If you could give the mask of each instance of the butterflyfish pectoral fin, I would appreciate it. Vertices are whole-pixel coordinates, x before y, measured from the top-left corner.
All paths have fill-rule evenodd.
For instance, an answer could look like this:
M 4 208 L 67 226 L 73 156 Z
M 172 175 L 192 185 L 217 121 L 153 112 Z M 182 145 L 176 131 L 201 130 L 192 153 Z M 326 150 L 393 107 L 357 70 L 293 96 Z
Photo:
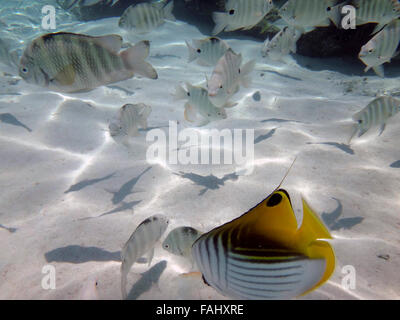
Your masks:
M 334 251 L 330 243 L 326 241 L 321 240 L 317 240 L 312 242 L 307 251 L 308 255 L 311 259 L 319 259 L 323 258 L 325 261 L 325 270 L 320 280 L 311 288 L 302 294 L 302 296 L 318 288 L 330 278 L 335 269 L 335 256 Z
M 316 213 L 312 210 L 306 201 L 302 198 L 303 206 L 303 218 L 301 226 L 298 230 L 295 236 L 293 244 L 298 251 L 305 254 L 308 247 L 312 242 L 318 239 L 332 239 L 332 237 L 327 229 L 323 223 L 319 218 Z

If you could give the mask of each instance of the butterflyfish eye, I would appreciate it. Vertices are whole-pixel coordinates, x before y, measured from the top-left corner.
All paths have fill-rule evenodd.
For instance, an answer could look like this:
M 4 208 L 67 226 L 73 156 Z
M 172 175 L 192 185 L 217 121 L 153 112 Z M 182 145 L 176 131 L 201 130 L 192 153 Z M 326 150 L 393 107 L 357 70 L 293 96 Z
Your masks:
M 233 9 L 229 11 L 229 14 L 232 15 L 235 13 L 235 9 L 234 11 Z
M 201 49 L 197 49 L 197 52 L 200 53 L 201 53 Z
M 278 193 L 273 194 L 268 200 L 267 203 L 266 202 L 267 207 L 273 207 L 277 205 L 282 201 L 282 196 Z

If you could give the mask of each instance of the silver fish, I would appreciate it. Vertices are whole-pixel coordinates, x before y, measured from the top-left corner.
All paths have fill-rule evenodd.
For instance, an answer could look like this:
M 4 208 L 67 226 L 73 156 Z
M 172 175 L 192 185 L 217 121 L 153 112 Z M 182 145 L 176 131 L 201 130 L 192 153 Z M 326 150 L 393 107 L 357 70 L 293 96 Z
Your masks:
M 223 107 L 217 107 L 211 103 L 206 89 L 186 83 L 187 91 L 181 86 L 177 86 L 176 91 L 175 98 L 179 100 L 180 99 L 187 99 L 188 101 L 185 105 L 185 110 L 184 115 L 186 120 L 190 122 L 195 122 L 197 118 L 197 114 L 200 114 L 202 118 L 202 122 L 198 125 L 204 125 L 212 121 L 226 119 L 227 115 Z M 225 106 L 228 107 L 227 103 Z
M 384 77 L 384 69 L 383 64 L 391 62 L 392 58 L 397 55 L 396 50 L 400 41 L 400 20 L 397 19 L 388 24 L 385 28 L 378 33 L 366 44 L 361 48 L 359 55 L 359 59 L 367 66 L 364 71 L 366 72 L 372 68 L 379 77 Z
M 120 139 L 129 138 L 138 135 L 138 131 L 139 127 L 147 130 L 147 119 L 152 111 L 151 107 L 142 103 L 137 104 L 127 104 L 120 108 L 118 113 L 118 117 L 110 123 L 109 127 L 110 135 L 115 139 Z
M 335 5 L 338 0 L 288 0 L 279 10 L 280 16 L 290 25 L 300 29 L 307 28 L 313 28 L 319 26 L 329 26 L 331 21 L 338 25 L 341 18 L 340 12 Z
M 193 244 L 203 233 L 191 227 L 183 226 L 185 227 L 180 227 L 176 228 L 171 231 L 163 242 L 162 247 L 167 251 L 175 255 L 186 257 L 190 257 L 191 253 L 191 249 Z
M 296 44 L 298 40 L 301 36 L 301 31 L 295 28 L 291 27 L 285 27 L 270 40 L 268 38 L 264 43 L 261 51 L 263 57 L 268 57 L 274 60 L 280 60 L 291 52 L 296 53 L 297 49 Z
M 149 55 L 150 41 L 141 41 L 134 46 L 120 53 L 122 38 L 118 35 L 109 35 L 97 37 L 71 33 L 60 32 L 47 34 L 36 39 L 26 48 L 20 61 L 19 74 L 25 81 L 57 91 L 66 92 L 78 92 L 89 91 L 100 86 L 128 79 L 136 74 L 153 79 L 158 79 L 157 73 L 151 65 L 143 60 Z
M 207 82 L 209 99 L 215 106 L 220 107 L 224 105 L 235 93 L 239 91 L 240 85 L 248 87 L 251 81 L 249 74 L 253 71 L 255 64 L 255 60 L 251 60 L 244 65 L 242 65 L 242 54 L 236 54 L 230 47 L 220 59 L 214 69 L 210 79 Z
M 147 33 L 160 26 L 167 20 L 175 21 L 175 18 L 172 13 L 174 2 L 172 1 L 165 5 L 163 1 L 162 2 L 152 3 L 141 3 L 134 5 L 132 5 L 125 10 L 121 17 L 119 21 L 119 27 L 128 30 L 134 30 L 139 33 Z
M 356 9 L 356 24 L 360 25 L 368 23 L 376 23 L 378 24 L 374 31 L 374 33 L 382 29 L 384 25 L 390 23 L 391 21 L 400 17 L 400 2 L 397 0 L 353 0 L 352 4 Z
M 154 246 L 164 233 L 168 226 L 169 220 L 165 215 L 155 215 L 148 218 L 141 223 L 132 234 L 122 249 L 121 256 L 121 290 L 123 299 L 125 299 L 127 295 L 126 289 L 127 275 L 135 262 L 145 254 L 149 254 L 149 266 L 151 262 L 154 254 Z
M 400 110 L 400 100 L 394 98 L 390 96 L 382 96 L 375 99 L 366 106 L 365 108 L 358 112 L 353 116 L 353 120 L 357 122 L 354 134 L 350 139 L 351 140 L 355 134 L 359 131 L 359 137 L 365 133 L 371 128 L 375 126 L 381 126 L 381 134 L 384 130 L 386 125 L 387 120 L 397 114 Z
M 225 5 L 225 12 L 213 12 L 212 16 L 215 23 L 216 24 L 212 32 L 213 36 L 223 31 L 232 31 L 240 29 L 244 29 L 245 30 L 250 29 L 260 22 L 271 10 L 273 8 L 273 4 L 272 0 L 228 0 Z
M 214 66 L 218 61 L 225 53 L 229 48 L 228 44 L 224 41 L 216 37 L 209 37 L 209 38 L 198 40 L 192 40 L 193 46 L 192 46 L 186 41 L 187 46 L 189 51 L 189 57 L 188 61 L 191 62 L 197 59 L 198 63 L 201 65 L 209 65 Z

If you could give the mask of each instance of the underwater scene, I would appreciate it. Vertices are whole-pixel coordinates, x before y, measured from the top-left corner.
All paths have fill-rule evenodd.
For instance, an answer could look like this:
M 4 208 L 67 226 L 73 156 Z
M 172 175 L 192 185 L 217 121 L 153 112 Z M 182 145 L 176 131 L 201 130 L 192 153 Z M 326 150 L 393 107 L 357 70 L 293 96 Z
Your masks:
M 400 299 L 400 195 L 400 0 L 144 0 L 0 0 L 0 299 L 225 300 L 281 299 L 326 300 Z

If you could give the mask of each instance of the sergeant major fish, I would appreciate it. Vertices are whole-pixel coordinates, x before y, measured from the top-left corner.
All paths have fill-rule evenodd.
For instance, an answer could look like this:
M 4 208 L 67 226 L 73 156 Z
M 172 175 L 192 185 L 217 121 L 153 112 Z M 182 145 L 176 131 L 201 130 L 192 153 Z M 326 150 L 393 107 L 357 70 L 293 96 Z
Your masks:
M 213 36 L 223 31 L 233 31 L 239 29 L 243 29 L 245 30 L 250 29 L 260 22 L 271 10 L 273 8 L 273 4 L 272 0 L 228 0 L 225 5 L 225 12 L 213 12 L 212 16 L 215 23 L 216 24 L 212 32 Z
M 364 71 L 366 72 L 372 68 L 379 77 L 384 77 L 384 70 L 383 63 L 390 63 L 392 58 L 398 54 L 396 50 L 400 41 L 400 20 L 396 19 L 398 20 L 394 20 L 385 27 L 378 33 L 366 44 L 361 48 L 359 55 L 359 59 L 367 66 Z
M 127 275 L 135 262 L 145 254 L 149 254 L 149 266 L 151 262 L 154 254 L 154 246 L 164 233 L 168 226 L 169 220 L 165 215 L 155 215 L 148 218 L 141 223 L 132 234 L 122 249 L 121 256 L 122 263 L 121 266 L 121 290 L 123 299 L 125 299 L 127 295 L 126 287 L 127 281 Z
M 186 257 L 191 257 L 191 249 L 194 242 L 201 236 L 202 232 L 199 231 L 191 227 L 183 226 L 185 227 L 180 227 L 176 228 L 171 231 L 163 242 L 162 247 L 167 251 L 175 255 Z
M 140 127 L 146 130 L 147 126 L 147 119 L 152 111 L 151 107 L 141 103 L 137 104 L 126 104 L 122 107 L 119 110 L 117 119 L 112 121 L 109 126 L 110 136 L 117 140 L 128 138 L 138 135 L 138 128 Z
M 251 81 L 249 74 L 253 71 L 255 64 L 255 60 L 251 60 L 242 66 L 242 54 L 236 54 L 230 47 L 220 59 L 214 69 L 210 79 L 207 80 L 208 93 L 210 100 L 215 106 L 220 107 L 224 105 L 235 93 L 239 91 L 241 85 L 248 87 Z
M 245 214 L 203 235 L 193 244 L 192 255 L 205 281 L 223 295 L 237 299 L 287 299 L 310 292 L 320 286 L 329 279 L 335 268 L 335 257 L 333 249 L 329 243 L 323 239 L 332 239 L 329 231 L 303 198 L 303 219 L 299 229 L 289 195 L 286 191 L 278 187 L 273 193 Z
M 197 118 L 198 113 L 202 118 L 201 122 L 198 126 L 204 125 L 212 121 L 226 119 L 227 117 L 224 107 L 234 106 L 227 103 L 221 107 L 217 107 L 211 103 L 206 89 L 186 83 L 187 91 L 182 86 L 178 86 L 176 90 L 175 97 L 177 99 L 187 99 L 188 101 L 185 105 L 185 110 L 184 114 L 185 120 L 191 122 L 195 122 Z
M 167 20 L 175 21 L 175 18 L 172 13 L 173 8 L 174 4 L 171 0 L 166 6 L 163 1 L 155 3 L 141 3 L 132 5 L 125 10 L 120 19 L 118 23 L 119 27 L 123 29 L 130 30 L 134 30 L 139 33 L 147 33 L 158 27 L 163 24 Z
M 19 74 L 25 81 L 57 91 L 66 92 L 80 92 L 89 91 L 100 86 L 128 79 L 137 74 L 152 79 L 158 79 L 157 73 L 151 65 L 143 60 L 149 55 L 150 41 L 142 41 L 130 48 L 120 53 L 122 38 L 118 35 L 109 35 L 97 37 L 71 33 L 60 32 L 47 34 L 36 39 L 26 48 L 20 61 Z
M 352 139 L 355 134 L 359 131 L 359 137 L 361 136 L 374 126 L 381 126 L 381 133 L 383 132 L 386 125 L 387 120 L 397 114 L 400 110 L 400 100 L 394 98 L 390 96 L 382 96 L 377 98 L 372 101 L 364 108 L 353 116 L 353 120 L 356 121 L 356 126 L 355 131 L 350 140 Z
M 368 23 L 378 23 L 373 33 L 377 32 L 383 28 L 383 26 L 400 17 L 400 2 L 397 0 L 352 0 L 351 3 L 356 9 L 356 24 L 360 25 Z
M 296 53 L 297 49 L 296 44 L 298 40 L 301 36 L 301 32 L 297 29 L 292 27 L 286 26 L 270 40 L 268 38 L 264 43 L 261 51 L 263 57 L 268 57 L 274 60 L 280 60 L 291 52 Z
M 341 18 L 339 6 L 335 6 L 337 0 L 288 0 L 279 10 L 280 15 L 286 23 L 301 30 L 309 28 L 313 29 L 318 26 L 329 26 L 331 21 L 337 26 L 339 25 Z
M 193 46 L 192 46 L 186 41 L 187 46 L 189 51 L 189 57 L 188 62 L 191 62 L 197 59 L 198 63 L 202 65 L 209 65 L 214 66 L 218 61 L 225 53 L 229 48 L 228 44 L 224 41 L 216 37 L 209 37 L 209 38 L 198 40 L 192 40 Z

